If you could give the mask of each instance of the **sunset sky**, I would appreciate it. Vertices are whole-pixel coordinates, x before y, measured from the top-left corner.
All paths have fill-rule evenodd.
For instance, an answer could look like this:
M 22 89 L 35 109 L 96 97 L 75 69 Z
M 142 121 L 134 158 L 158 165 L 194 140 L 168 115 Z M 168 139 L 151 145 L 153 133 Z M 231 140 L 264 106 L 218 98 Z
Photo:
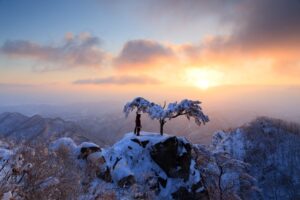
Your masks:
M 221 87 L 237 87 L 239 91 L 246 87 L 257 87 L 261 86 L 276 87 L 298 87 L 300 83 L 300 0 L 112 0 L 108 1 L 102 0 L 53 0 L 49 1 L 31 0 L 0 0 L 0 91 L 1 103 L 25 103 L 37 102 L 42 103 L 57 102 L 64 96 L 64 102 L 87 101 L 144 95 L 158 96 L 163 95 L 172 96 L 189 95 L 211 93 Z

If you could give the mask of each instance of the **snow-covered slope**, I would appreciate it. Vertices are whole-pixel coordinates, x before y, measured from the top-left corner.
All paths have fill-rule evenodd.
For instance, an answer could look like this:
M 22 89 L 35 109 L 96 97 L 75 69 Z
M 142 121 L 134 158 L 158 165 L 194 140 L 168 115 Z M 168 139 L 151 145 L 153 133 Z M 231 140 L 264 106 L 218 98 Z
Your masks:
M 203 199 L 255 199 L 260 196 L 257 188 L 255 179 L 246 173 L 247 164 L 223 154 L 210 152 L 205 146 L 198 145 L 194 145 L 183 137 L 178 137 L 166 135 L 162 136 L 157 133 L 150 133 L 142 132 L 141 136 L 137 136 L 132 133 L 125 134 L 123 138 L 112 146 L 101 150 L 97 145 L 90 143 L 84 143 L 78 146 L 69 138 L 62 138 L 56 141 L 51 144 L 51 149 L 55 151 L 59 151 L 59 149 L 68 149 L 69 155 L 73 158 L 78 158 L 78 165 L 90 174 L 89 179 L 85 182 L 88 186 L 88 192 L 80 194 L 82 199 L 94 199 L 107 193 L 111 192 L 116 195 L 116 199 Z
M 167 198 L 172 196 L 182 186 L 192 193 L 198 192 L 199 193 L 204 190 L 200 183 L 200 173 L 195 164 L 195 161 L 191 159 L 191 147 L 189 142 L 185 138 L 179 137 L 161 136 L 158 134 L 148 133 L 144 133 L 139 137 L 131 133 L 125 135 L 125 137 L 110 148 L 103 150 L 102 155 L 106 161 L 106 165 L 111 171 L 112 181 L 122 187 L 133 182 L 140 184 L 148 184 L 150 188 L 154 188 L 160 198 Z
M 110 147 L 106 147 L 92 142 L 85 142 L 79 143 L 68 137 L 63 137 L 55 140 L 49 144 L 24 144 L 16 146 L 0 141 L 0 196 L 4 194 L 17 199 L 56 199 L 126 199 L 223 199 L 243 199 L 247 200 L 266 199 L 299 199 L 300 184 L 299 171 L 300 161 L 299 136 L 300 130 L 299 125 L 288 123 L 278 120 L 260 118 L 244 126 L 229 132 L 220 131 L 215 134 L 210 147 L 199 144 L 193 144 L 184 137 L 179 137 L 167 135 L 161 136 L 157 133 L 142 132 L 140 136 L 136 136 L 132 133 L 125 134 L 120 140 Z M 14 116 L 17 121 L 22 124 L 23 116 Z M 9 124 L 14 124 L 2 118 L 2 122 Z M 34 118 L 28 121 L 40 121 Z M 39 188 L 34 192 L 28 192 L 34 189 Z
M 197 168 L 195 160 L 191 157 L 192 145 L 184 137 L 174 137 L 166 135 L 162 136 L 156 133 L 147 133 L 143 132 L 141 136 L 137 136 L 132 133 L 128 133 L 119 141 L 109 148 L 98 150 L 94 144 L 90 143 L 83 143 L 77 147 L 69 138 L 63 138 L 56 141 L 51 145 L 52 150 L 56 150 L 64 146 L 70 150 L 72 157 L 80 152 L 81 156 L 76 157 L 86 159 L 80 161 L 83 166 L 85 161 L 88 167 L 93 166 L 97 168 L 97 179 L 93 181 L 92 190 L 89 194 L 90 199 L 90 193 L 94 193 L 94 199 L 101 191 L 99 184 L 103 189 L 103 182 L 105 182 L 107 187 L 119 187 L 116 191 L 119 195 L 121 191 L 126 194 L 127 191 L 128 198 L 132 198 L 131 190 L 134 185 L 135 189 L 134 195 L 139 195 L 142 197 L 153 195 L 156 199 L 179 199 L 184 195 L 192 199 L 200 198 L 207 194 L 202 184 L 199 169 Z M 87 154 L 88 150 L 92 150 Z
M 12 155 L 13 155 L 13 151 L 12 151 L 9 149 L 4 147 L 0 147 L 0 181 L 4 179 L 7 173 L 10 169 L 10 167 L 8 161 L 10 160 Z
M 300 199 L 300 126 L 296 124 L 286 122 L 279 120 L 262 117 L 257 119 L 245 126 L 229 132 L 225 132 L 221 131 L 216 133 L 213 138 L 212 149 L 215 152 L 224 152 L 235 158 L 250 164 L 250 166 L 248 170 L 251 175 L 257 179 L 259 187 L 261 188 L 264 199 Z

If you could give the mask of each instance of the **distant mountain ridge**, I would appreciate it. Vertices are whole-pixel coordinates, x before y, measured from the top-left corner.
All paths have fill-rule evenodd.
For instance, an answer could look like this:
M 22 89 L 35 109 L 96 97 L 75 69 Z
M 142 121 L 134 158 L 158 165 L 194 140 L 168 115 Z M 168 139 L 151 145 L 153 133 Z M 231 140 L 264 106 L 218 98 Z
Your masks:
M 60 137 L 70 137 L 76 141 L 80 142 L 90 140 L 85 134 L 85 132 L 80 126 L 73 122 L 66 121 L 60 118 L 45 118 L 39 115 L 34 115 L 30 117 L 23 115 L 19 113 L 14 113 L 6 112 L 1 114 L 0 115 L 0 137 L 3 139 L 12 140 L 16 142 L 20 142 L 23 141 L 28 142 L 35 139 L 45 139 L 50 141 L 56 139 Z

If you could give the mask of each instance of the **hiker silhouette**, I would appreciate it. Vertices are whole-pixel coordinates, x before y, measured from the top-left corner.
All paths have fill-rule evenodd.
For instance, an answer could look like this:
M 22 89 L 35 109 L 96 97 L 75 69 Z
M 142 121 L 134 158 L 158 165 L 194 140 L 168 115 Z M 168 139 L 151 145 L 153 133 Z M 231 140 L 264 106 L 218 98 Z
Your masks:
M 141 124 L 141 114 L 137 112 L 136 114 L 135 127 L 134 132 L 138 137 L 140 135 L 141 127 L 142 127 Z

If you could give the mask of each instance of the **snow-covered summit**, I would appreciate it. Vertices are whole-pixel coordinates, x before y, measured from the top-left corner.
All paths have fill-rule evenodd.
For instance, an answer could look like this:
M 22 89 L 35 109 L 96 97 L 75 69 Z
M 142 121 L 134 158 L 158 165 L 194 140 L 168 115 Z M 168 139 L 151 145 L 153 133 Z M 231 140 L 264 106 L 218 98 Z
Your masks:
M 70 138 L 62 138 L 51 143 L 51 149 L 56 151 L 62 148 L 67 149 L 73 159 L 77 159 L 78 166 L 88 172 L 87 177 L 91 177 L 84 183 L 90 186 L 87 193 L 81 195 L 82 199 L 93 199 L 106 194 L 109 190 L 116 195 L 116 199 L 206 199 L 210 198 L 215 199 L 230 198 L 237 196 L 245 192 L 256 195 L 255 184 L 255 180 L 246 173 L 247 167 L 246 163 L 233 159 L 222 151 L 210 151 L 205 146 L 192 144 L 184 137 L 171 136 L 166 134 L 162 136 L 157 133 L 142 132 L 140 136 L 130 133 L 125 134 L 123 138 L 110 147 L 106 148 L 99 148 L 95 143 L 83 143 L 77 146 Z M 244 188 L 245 184 L 251 185 L 250 187 Z M 236 184 L 232 188 L 231 183 Z M 221 138 L 225 137 L 225 132 Z
M 191 157 L 191 144 L 183 137 L 176 137 L 166 135 L 162 136 L 157 133 L 142 132 L 141 136 L 137 136 L 132 133 L 125 134 L 125 136 L 111 147 L 103 150 L 102 153 L 105 163 L 102 167 L 103 173 L 108 170 L 110 171 L 112 182 L 121 187 L 127 187 L 136 183 L 144 186 L 156 193 L 158 197 L 167 199 L 176 196 L 179 190 L 185 190 L 194 195 L 197 193 L 201 194 L 204 189 L 200 181 L 200 173 Z
M 220 151 L 212 152 L 203 145 L 195 145 L 189 142 L 186 138 L 167 135 L 162 136 L 157 133 L 142 132 L 140 136 L 130 133 L 125 134 L 123 138 L 110 147 L 102 148 L 93 142 L 84 142 L 78 145 L 70 138 L 64 137 L 54 141 L 46 148 L 32 148 L 28 152 L 25 145 L 23 151 L 7 150 L 3 151 L 14 167 L 12 171 L 8 165 L 6 172 L 10 172 L 11 184 L 4 181 L 7 186 L 4 192 L 11 192 L 16 177 L 18 188 L 26 191 L 25 185 L 31 180 L 26 177 L 33 173 L 42 173 L 41 179 L 37 180 L 41 193 L 50 196 L 57 193 L 50 188 L 59 188 L 65 193 L 65 188 L 71 186 L 76 193 L 67 193 L 78 199 L 95 199 L 108 195 L 108 198 L 119 199 L 186 199 L 192 200 L 201 199 L 230 199 L 237 196 L 246 197 L 253 194 L 253 189 L 256 181 L 246 173 L 247 164 L 234 159 Z M 48 164 L 45 158 L 54 164 L 56 172 L 47 168 Z M 16 197 L 22 193 L 11 193 Z M 29 171 L 27 165 L 30 160 L 30 167 Z M 10 152 L 14 153 L 13 157 L 9 156 Z M 20 155 L 22 163 L 18 164 Z M 32 158 L 28 159 L 29 153 Z M 41 167 L 43 163 L 47 165 Z M 39 171 L 44 168 L 48 169 Z

